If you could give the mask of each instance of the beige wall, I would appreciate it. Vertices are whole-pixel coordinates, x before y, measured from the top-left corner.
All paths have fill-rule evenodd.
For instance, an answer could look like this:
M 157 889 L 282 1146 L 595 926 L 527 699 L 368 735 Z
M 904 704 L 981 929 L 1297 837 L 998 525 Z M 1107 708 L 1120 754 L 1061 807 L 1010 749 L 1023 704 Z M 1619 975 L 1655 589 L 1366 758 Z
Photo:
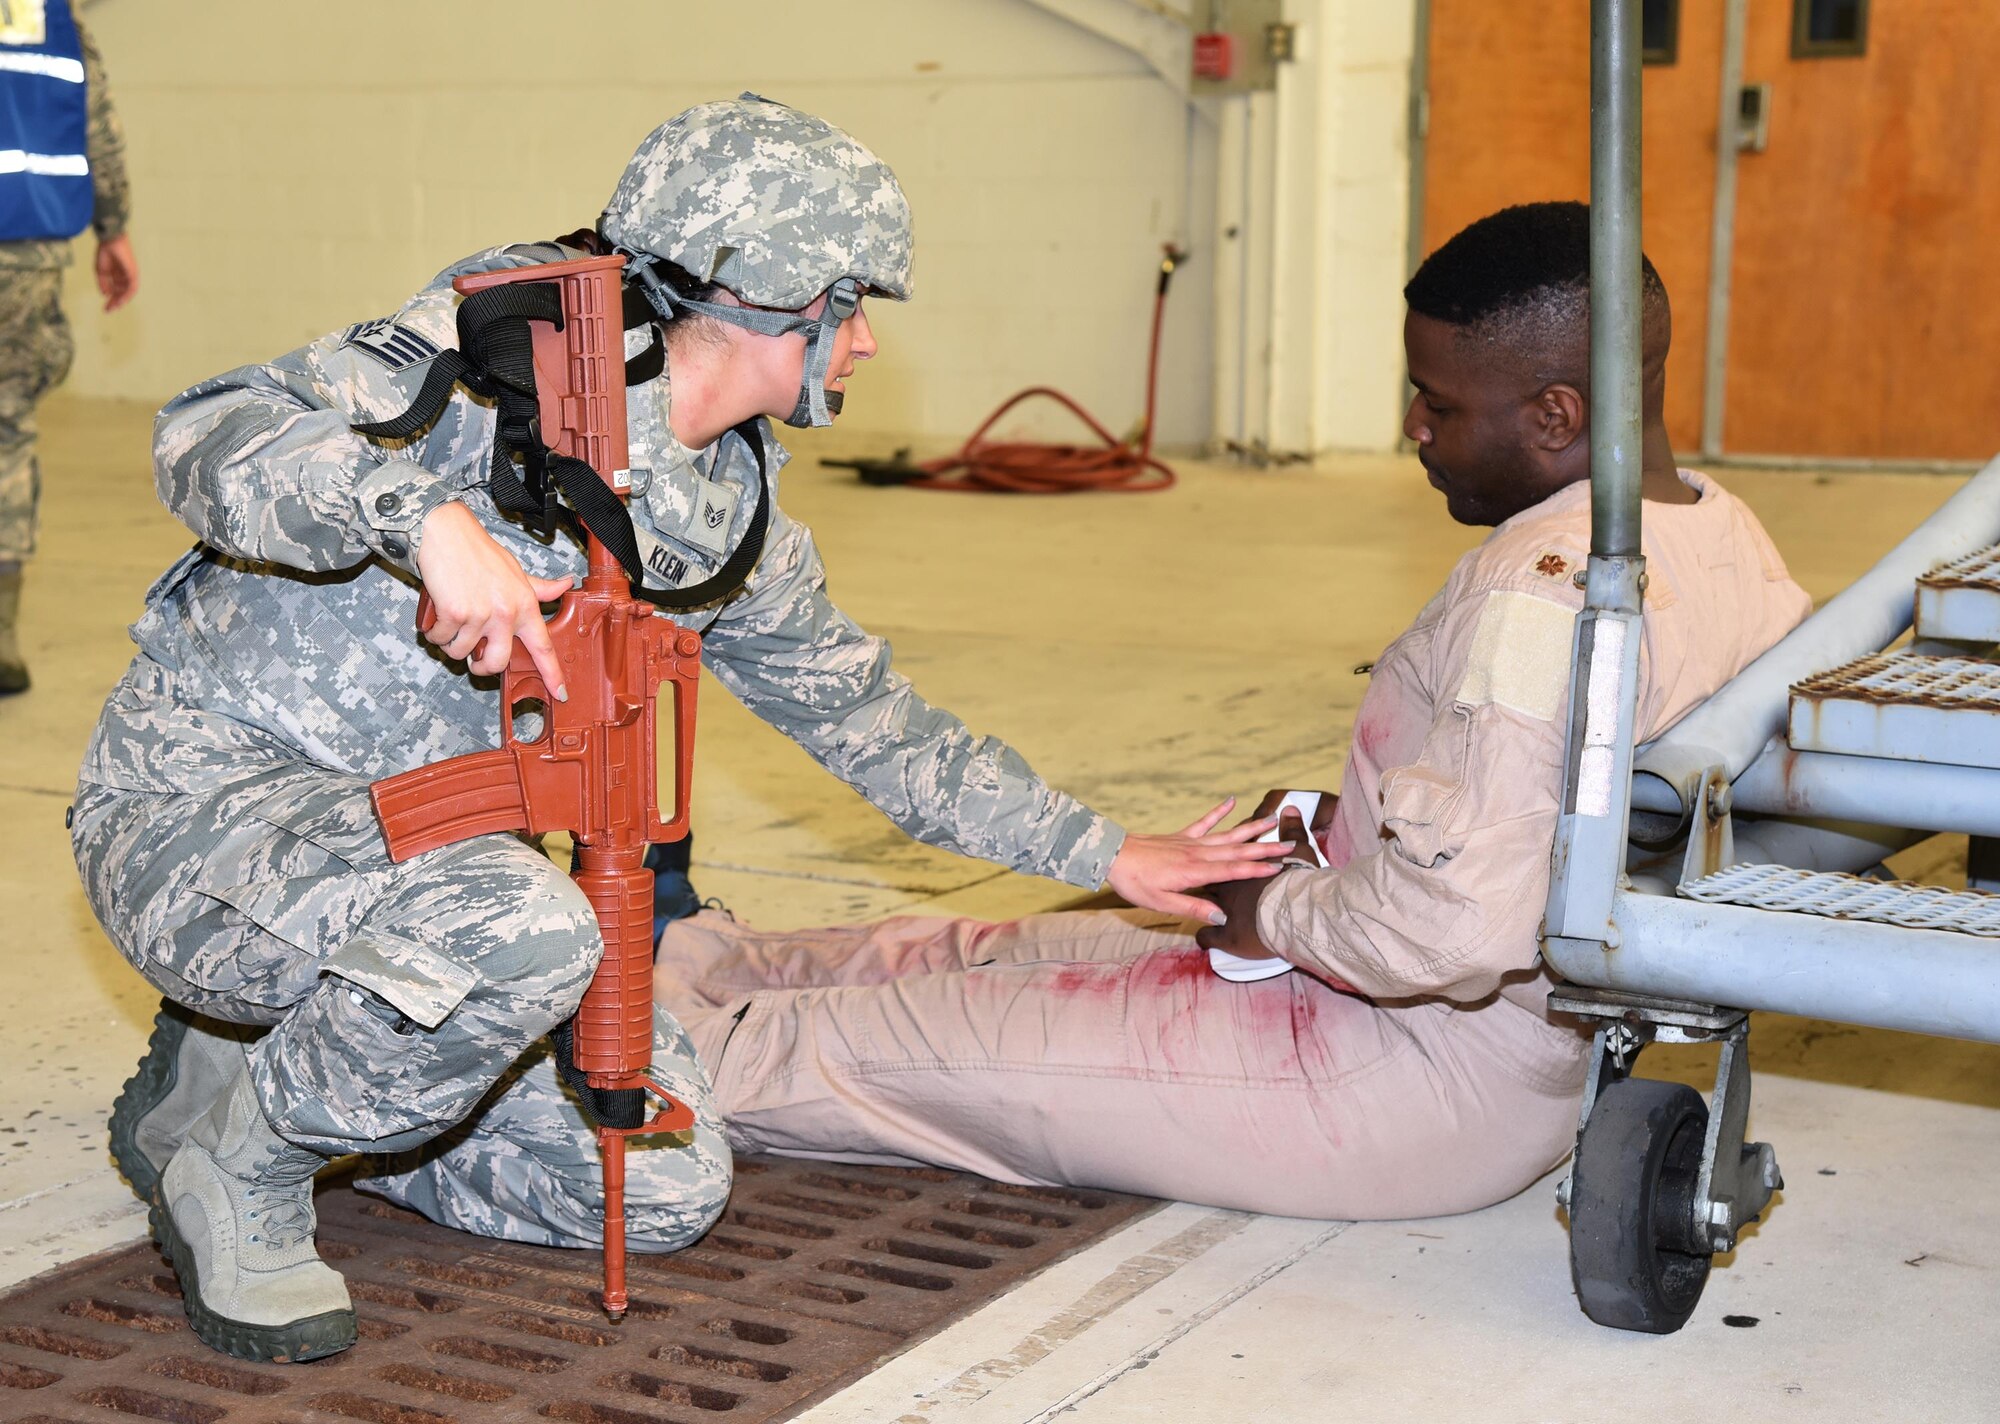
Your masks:
M 1410 192 L 1410 82 L 1415 33 L 1415 0 L 1316 0 L 1310 7 L 1319 29 L 1316 57 L 1320 135 L 1314 253 L 1320 326 L 1314 337 L 1313 448 L 1380 451 L 1397 448 L 1406 398 L 1402 341 Z
M 99 0 L 83 12 L 98 38 L 129 138 L 143 292 L 132 309 L 103 320 L 87 290 L 87 241 L 71 288 L 80 348 L 71 390 L 157 401 L 194 381 L 391 309 L 447 262 L 485 245 L 552 235 L 593 220 L 633 145 L 653 125 L 686 105 L 751 87 L 839 122 L 877 150 L 903 178 L 917 215 L 917 301 L 876 316 L 884 353 L 850 394 L 846 433 L 959 437 L 1018 386 L 1055 383 L 1120 431 L 1141 411 L 1145 337 L 1160 243 L 1187 239 L 1190 157 L 1209 142 L 1181 99 L 1137 57 L 1021 0 L 750 0 L 702 5 L 640 0 L 402 0 L 302 6 L 261 0 Z M 1210 301 L 1200 255 L 1183 273 L 1169 312 L 1161 439 L 1190 446 L 1207 436 Z M 559 32 L 557 16 L 589 15 L 596 33 Z M 1194 244 L 1207 239 L 1206 197 L 1198 197 Z M 1071 428 L 1053 413 L 1029 423 L 1047 433 Z
M 1210 215 L 1210 247 L 1221 254 L 1212 293 L 1215 357 L 1211 367 L 1213 444 L 1289 457 L 1343 450 L 1387 451 L 1397 447 L 1404 397 L 1401 339 L 1410 181 L 1410 78 L 1415 28 L 1414 0 L 1285 0 L 1284 17 L 1295 26 L 1295 59 L 1279 68 L 1275 91 L 1200 100 L 1217 133 L 1217 202 Z

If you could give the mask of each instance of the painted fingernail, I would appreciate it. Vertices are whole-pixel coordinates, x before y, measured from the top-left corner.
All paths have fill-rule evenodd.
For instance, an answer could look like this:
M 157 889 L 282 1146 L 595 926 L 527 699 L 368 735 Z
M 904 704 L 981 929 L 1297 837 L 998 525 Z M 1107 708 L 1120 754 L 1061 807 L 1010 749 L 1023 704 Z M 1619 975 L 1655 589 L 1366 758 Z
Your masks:
M 1212 926 L 1221 927 L 1227 924 L 1227 915 L 1218 908 L 1210 914 L 1208 921 Z
M 560 685 L 555 690 L 555 696 L 557 701 L 562 702 L 566 702 L 570 699 L 565 685 Z

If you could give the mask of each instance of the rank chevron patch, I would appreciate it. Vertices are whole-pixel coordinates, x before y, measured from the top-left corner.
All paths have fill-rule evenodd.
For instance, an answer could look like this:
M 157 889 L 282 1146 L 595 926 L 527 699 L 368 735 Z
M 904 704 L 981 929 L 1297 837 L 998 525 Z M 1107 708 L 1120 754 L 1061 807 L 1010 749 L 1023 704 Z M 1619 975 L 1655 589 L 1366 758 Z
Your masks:
M 341 343 L 342 347 L 352 347 L 369 354 L 395 373 L 435 358 L 439 353 L 439 348 L 420 334 L 389 317 L 355 324 L 348 329 Z

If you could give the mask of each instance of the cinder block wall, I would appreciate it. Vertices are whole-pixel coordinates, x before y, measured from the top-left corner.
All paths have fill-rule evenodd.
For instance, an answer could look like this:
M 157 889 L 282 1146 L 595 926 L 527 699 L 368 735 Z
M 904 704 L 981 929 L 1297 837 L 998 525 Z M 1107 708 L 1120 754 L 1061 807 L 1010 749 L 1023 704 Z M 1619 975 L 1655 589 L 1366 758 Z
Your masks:
M 1134 56 L 1020 0 L 860 0 L 844 7 L 790 0 L 694 5 L 648 0 L 351 0 L 338 6 L 207 0 L 196 6 L 101 0 L 82 11 L 102 49 L 129 141 L 143 291 L 134 307 L 102 319 L 88 281 L 89 240 L 80 243 L 69 303 L 80 346 L 71 391 L 156 401 L 207 375 L 282 352 L 330 329 L 389 311 L 447 262 L 485 245 L 553 235 L 593 220 L 638 138 L 683 106 L 751 88 L 825 116 L 862 138 L 899 172 L 917 213 L 917 301 L 876 313 L 883 354 L 851 389 L 845 435 L 959 437 L 1018 386 L 1060 385 L 1120 431 L 1141 411 L 1145 339 L 1160 243 L 1187 239 L 1190 147 L 1203 141 L 1182 100 Z M 1207 436 L 1209 309 L 1204 263 L 1185 268 L 1170 313 L 1161 396 L 1161 439 L 1190 446 Z M 1047 434 L 1074 428 L 1052 413 L 1027 422 Z

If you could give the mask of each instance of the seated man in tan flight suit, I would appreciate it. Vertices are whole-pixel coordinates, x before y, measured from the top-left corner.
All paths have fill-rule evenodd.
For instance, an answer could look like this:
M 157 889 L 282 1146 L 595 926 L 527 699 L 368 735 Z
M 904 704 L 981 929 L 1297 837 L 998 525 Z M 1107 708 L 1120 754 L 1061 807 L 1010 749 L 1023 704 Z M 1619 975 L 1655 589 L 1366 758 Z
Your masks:
M 1249 983 L 1218 978 L 1189 923 L 1137 912 L 1045 914 L 1010 923 L 904 918 L 856 928 L 769 934 L 710 911 L 669 926 L 662 940 L 655 995 L 691 1034 L 736 1148 L 838 1160 L 945 1165 L 1008 1181 L 1104 1187 L 1234 1208 L 1322 1218 L 1403 1217 L 1473 1210 L 1518 1192 L 1563 1159 L 1573 1142 L 1588 1040 L 1545 1008 L 1550 984 L 1536 945 L 1562 776 L 1571 635 L 1588 543 L 1588 210 L 1576 203 L 1511 208 L 1469 226 L 1430 258 L 1407 286 L 1406 348 L 1414 397 L 1404 427 L 1454 520 L 1494 528 L 1376 663 L 1323 849 L 1329 863 L 1215 891 L 1229 924 L 1202 939 L 1243 956 L 1277 954 L 1297 970 Z M 1706 475 L 1677 468 L 1662 418 L 1670 319 L 1665 288 L 1649 262 L 1644 268 L 1644 539 L 1650 577 L 1637 721 L 1642 738 L 1655 738 L 1799 621 L 1810 606 L 1751 512 Z

